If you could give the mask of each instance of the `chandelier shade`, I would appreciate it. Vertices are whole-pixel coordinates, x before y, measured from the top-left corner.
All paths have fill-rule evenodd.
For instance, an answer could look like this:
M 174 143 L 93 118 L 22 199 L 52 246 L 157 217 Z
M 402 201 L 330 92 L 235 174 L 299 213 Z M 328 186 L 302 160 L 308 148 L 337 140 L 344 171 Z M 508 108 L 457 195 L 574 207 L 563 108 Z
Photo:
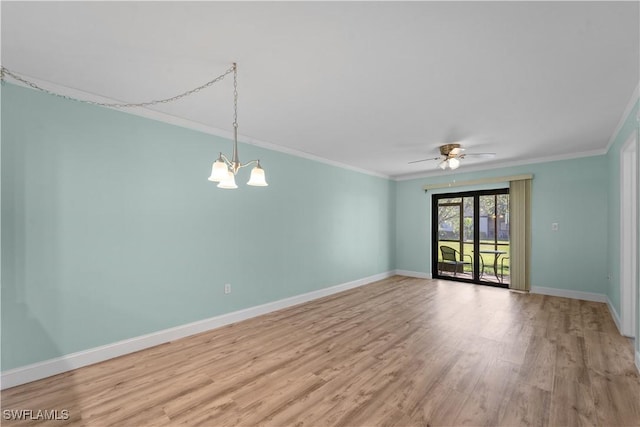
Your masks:
M 235 176 L 233 172 L 228 170 L 227 175 L 225 179 L 219 182 L 220 183 L 216 186 L 219 188 L 226 189 L 238 189 L 237 185 L 235 181 Z
M 252 169 L 249 181 L 248 180 L 247 185 L 252 186 L 268 186 L 268 183 L 266 182 L 264 170 L 263 170 L 258 161 L 258 165 Z
M 229 170 L 227 166 L 223 160 L 220 158 L 214 162 L 212 166 L 212 171 L 210 176 L 207 180 L 214 182 L 220 182 L 226 179 L 228 174 Z

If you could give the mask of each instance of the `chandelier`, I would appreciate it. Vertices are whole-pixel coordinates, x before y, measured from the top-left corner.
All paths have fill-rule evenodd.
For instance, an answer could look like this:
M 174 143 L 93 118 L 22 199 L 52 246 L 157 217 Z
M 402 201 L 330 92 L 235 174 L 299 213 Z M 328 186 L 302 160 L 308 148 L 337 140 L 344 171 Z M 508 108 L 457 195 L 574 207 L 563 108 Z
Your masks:
M 238 152 L 237 129 L 238 129 L 237 116 L 237 101 L 238 97 L 237 86 L 237 64 L 233 62 L 234 94 L 233 129 L 233 149 L 232 158 L 230 161 L 221 151 L 217 160 L 213 163 L 211 174 L 207 180 L 214 182 L 218 182 L 217 188 L 228 189 L 234 189 L 238 188 L 235 180 L 236 173 L 242 168 L 253 164 L 257 164 L 252 170 L 247 185 L 252 186 L 268 186 L 265 178 L 265 174 L 260 164 L 260 160 L 252 160 L 246 163 L 240 162 Z
M 231 68 L 212 80 L 200 86 L 177 95 L 167 98 L 135 103 L 123 102 L 100 102 L 75 98 L 48 90 L 0 65 L 0 82 L 4 82 L 7 76 L 27 86 L 56 97 L 98 106 L 121 109 L 128 108 L 144 108 L 176 101 L 194 94 L 219 82 L 228 74 L 233 73 L 234 100 L 233 121 L 233 153 L 230 161 L 224 154 L 220 153 L 218 159 L 213 163 L 211 176 L 207 179 L 219 183 L 217 187 L 225 189 L 236 189 L 235 176 L 241 168 L 254 164 L 256 165 L 252 170 L 247 185 L 254 186 L 267 186 L 265 174 L 258 159 L 245 163 L 240 163 L 238 152 L 237 130 L 238 126 L 237 119 L 237 101 L 238 97 L 237 86 L 237 64 L 234 62 Z

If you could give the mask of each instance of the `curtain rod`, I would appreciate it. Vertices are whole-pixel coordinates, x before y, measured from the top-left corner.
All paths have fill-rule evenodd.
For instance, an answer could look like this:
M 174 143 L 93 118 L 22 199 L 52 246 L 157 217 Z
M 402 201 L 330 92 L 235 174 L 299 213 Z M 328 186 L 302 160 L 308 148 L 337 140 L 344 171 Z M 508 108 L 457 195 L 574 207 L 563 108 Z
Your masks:
M 457 187 L 474 185 L 495 183 L 517 181 L 522 180 L 533 179 L 533 174 L 524 174 L 520 175 L 517 175 L 501 177 L 497 177 L 487 178 L 465 181 L 437 184 L 427 184 L 423 186 L 424 191 L 445 188 Z

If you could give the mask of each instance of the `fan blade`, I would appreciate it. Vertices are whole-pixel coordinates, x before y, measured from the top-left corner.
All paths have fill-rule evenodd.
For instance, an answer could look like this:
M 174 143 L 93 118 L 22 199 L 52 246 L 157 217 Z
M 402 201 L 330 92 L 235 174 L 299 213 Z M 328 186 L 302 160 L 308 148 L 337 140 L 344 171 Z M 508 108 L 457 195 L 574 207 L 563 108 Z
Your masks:
M 426 161 L 437 160 L 441 159 L 441 157 L 437 157 L 435 158 L 430 158 L 424 159 L 408 162 L 408 164 L 410 164 L 422 162 Z
M 469 153 L 465 154 L 461 154 L 460 156 L 457 157 L 462 158 L 470 157 L 485 158 L 492 158 L 496 156 L 496 153 Z
M 465 149 L 461 147 L 456 147 L 458 148 L 454 148 L 449 151 L 449 154 L 455 156 L 462 154 L 463 151 L 465 151 Z

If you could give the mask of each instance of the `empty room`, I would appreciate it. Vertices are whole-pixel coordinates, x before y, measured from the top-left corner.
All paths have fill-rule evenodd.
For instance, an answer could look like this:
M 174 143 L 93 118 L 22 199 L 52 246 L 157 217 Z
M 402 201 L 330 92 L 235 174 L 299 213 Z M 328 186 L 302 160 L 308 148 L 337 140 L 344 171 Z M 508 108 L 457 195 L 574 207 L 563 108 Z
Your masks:
M 640 426 L 639 155 L 640 9 L 639 1 L 442 1 L 271 2 L 177 1 L 1 1 L 1 35 L 1 269 L 0 424 L 10 426 L 598 426 Z

